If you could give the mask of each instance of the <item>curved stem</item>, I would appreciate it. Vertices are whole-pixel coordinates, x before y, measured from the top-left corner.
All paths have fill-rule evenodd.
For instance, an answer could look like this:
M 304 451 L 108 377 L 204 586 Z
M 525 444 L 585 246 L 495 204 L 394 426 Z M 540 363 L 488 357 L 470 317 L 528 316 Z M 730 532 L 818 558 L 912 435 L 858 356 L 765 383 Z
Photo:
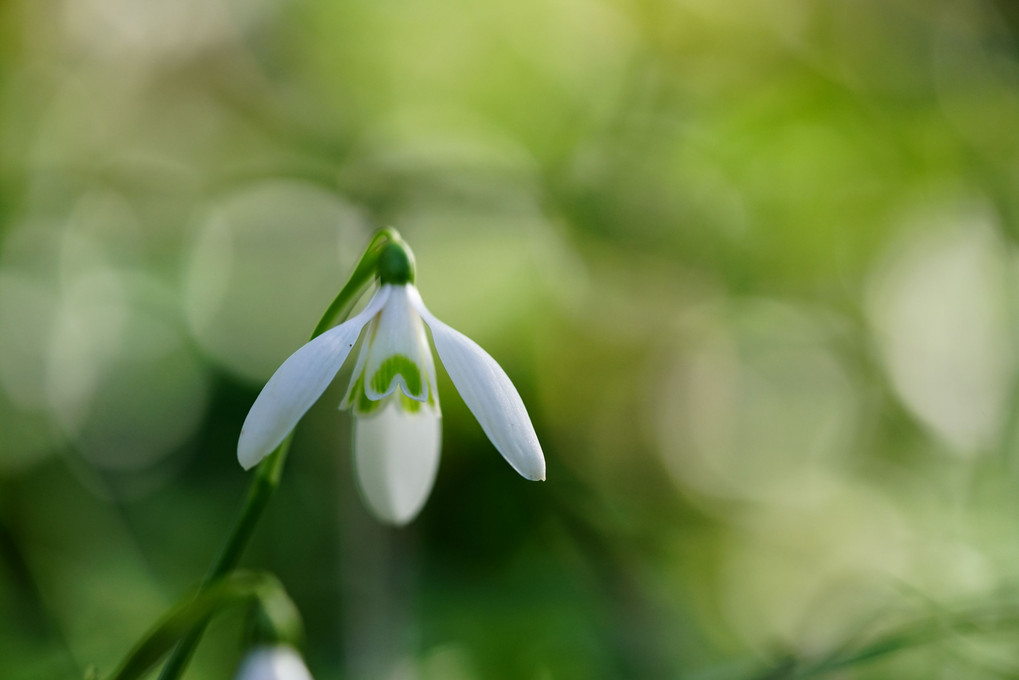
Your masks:
M 236 566 L 279 482 L 292 439 L 292 433 L 268 456 L 258 466 L 242 510 L 220 554 L 203 581 L 202 592 Z M 353 305 L 375 275 L 380 251 L 388 241 L 402 242 L 398 232 L 390 227 L 377 232 L 363 254 L 347 282 L 328 307 L 311 334 L 310 339 L 315 338 L 333 326 Z M 182 638 L 159 675 L 159 680 L 178 680 L 189 662 L 204 632 L 207 618 L 196 622 L 188 634 Z
M 349 311 L 367 283 L 369 283 L 376 272 L 379 254 L 386 243 L 390 241 L 403 243 L 396 229 L 386 228 L 376 233 L 347 282 L 331 303 L 315 328 L 310 339 L 313 339 L 333 326 L 344 315 Z
M 277 602 L 281 600 L 291 603 L 280 583 L 273 577 L 264 573 L 239 572 L 220 580 L 212 586 L 203 588 L 196 596 L 190 597 L 169 611 L 144 637 L 131 651 L 109 680 L 135 680 L 147 674 L 177 642 L 186 633 L 209 619 L 212 615 L 234 605 L 255 601 Z M 286 619 L 272 622 L 281 630 L 295 628 L 296 608 L 275 606 L 261 608 L 270 616 L 282 616 Z

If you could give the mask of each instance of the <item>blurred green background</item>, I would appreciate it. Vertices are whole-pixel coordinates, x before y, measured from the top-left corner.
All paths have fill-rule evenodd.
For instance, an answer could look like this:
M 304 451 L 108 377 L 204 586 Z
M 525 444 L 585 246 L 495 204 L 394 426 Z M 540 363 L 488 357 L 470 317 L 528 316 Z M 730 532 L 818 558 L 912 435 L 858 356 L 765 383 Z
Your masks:
M 395 225 L 417 252 L 419 289 L 433 313 L 485 346 L 513 378 L 530 411 L 549 464 L 547 483 L 524 482 L 499 457 L 440 370 L 445 448 L 435 491 L 418 520 L 402 531 L 379 526 L 364 511 L 352 482 L 349 414 L 337 412 L 345 374 L 301 423 L 284 480 L 243 563 L 277 572 L 306 618 L 308 663 L 317 680 L 760 678 L 784 658 L 817 658 L 902 623 L 976 606 L 1015 611 L 1019 581 L 1019 11 L 1008 0 L 525 0 L 484 2 L 456 0 L 7 0 L 0 8 L 0 676 L 14 680 L 77 678 L 90 662 L 109 672 L 144 629 L 201 578 L 237 513 L 249 478 L 234 459 L 238 428 L 265 379 L 305 339 L 376 228 Z M 1015 633 L 951 634 L 943 640 L 840 671 L 836 678 L 990 678 L 1019 676 Z M 215 620 L 188 677 L 229 679 L 239 661 L 241 614 Z

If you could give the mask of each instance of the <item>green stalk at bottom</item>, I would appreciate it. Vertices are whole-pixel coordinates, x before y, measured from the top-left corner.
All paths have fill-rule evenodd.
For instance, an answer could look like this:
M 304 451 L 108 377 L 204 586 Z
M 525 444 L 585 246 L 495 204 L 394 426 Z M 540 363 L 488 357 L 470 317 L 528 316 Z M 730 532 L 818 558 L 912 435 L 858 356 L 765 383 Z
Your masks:
M 208 573 L 202 586 L 202 593 L 236 567 L 242 554 L 279 482 L 292 437 L 288 436 L 258 467 L 242 511 L 220 555 Z M 161 671 L 160 680 L 176 679 L 180 677 L 194 653 L 208 623 L 210 617 L 204 617 L 180 640 Z
M 187 631 L 192 630 L 196 624 L 231 606 L 256 601 L 262 603 L 262 611 L 272 619 L 273 630 L 281 633 L 276 639 L 282 644 L 291 644 L 301 636 L 300 619 L 291 601 L 278 581 L 271 574 L 235 572 L 209 587 L 204 588 L 190 601 L 176 606 L 139 641 L 109 680 L 137 680 L 145 676 Z

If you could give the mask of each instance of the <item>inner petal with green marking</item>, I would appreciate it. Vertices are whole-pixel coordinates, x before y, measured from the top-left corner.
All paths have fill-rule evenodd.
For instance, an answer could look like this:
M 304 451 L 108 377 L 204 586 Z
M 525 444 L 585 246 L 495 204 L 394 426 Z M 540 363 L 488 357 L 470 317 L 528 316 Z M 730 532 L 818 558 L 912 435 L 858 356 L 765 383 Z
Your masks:
M 359 416 L 364 416 L 374 414 L 392 400 L 396 399 L 401 409 L 410 413 L 417 413 L 426 405 L 432 413 L 437 414 L 438 408 L 434 388 L 429 388 L 427 398 L 424 402 L 410 398 L 400 390 L 397 394 L 378 400 L 373 400 L 369 398 L 364 389 L 364 373 L 358 375 L 351 385 L 343 407 L 352 407 Z
M 392 286 L 390 297 L 377 316 L 367 325 L 350 386 L 341 404 L 341 408 L 352 407 L 358 415 L 374 414 L 386 404 L 395 402 L 403 412 L 418 413 L 424 405 L 434 416 L 439 414 L 434 363 L 423 322 L 408 300 L 406 286 Z
M 367 359 L 364 364 L 364 388 L 369 399 L 378 400 L 387 397 L 399 389 L 407 397 L 423 402 L 427 399 L 429 390 L 431 357 L 427 338 L 422 321 L 407 299 L 406 286 L 393 286 L 390 297 L 372 325 L 371 332 L 366 338 Z
M 397 354 L 384 359 L 370 379 L 371 388 L 376 392 L 384 394 L 389 392 L 395 380 L 400 388 L 408 397 L 422 399 L 426 396 L 424 392 L 424 383 L 422 379 L 421 372 L 416 363 L 407 356 Z

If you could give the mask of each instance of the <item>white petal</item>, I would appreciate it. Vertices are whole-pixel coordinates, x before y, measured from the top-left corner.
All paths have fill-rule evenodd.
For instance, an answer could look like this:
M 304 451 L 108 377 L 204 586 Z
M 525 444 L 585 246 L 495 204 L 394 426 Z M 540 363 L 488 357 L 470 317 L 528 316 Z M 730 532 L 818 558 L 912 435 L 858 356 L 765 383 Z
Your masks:
M 353 430 L 355 465 L 359 488 L 367 506 L 382 521 L 398 525 L 406 524 L 416 516 L 424 504 L 432 488 L 438 466 L 441 440 L 440 416 L 425 404 L 412 413 L 402 408 L 399 396 L 388 401 L 382 409 L 370 415 L 355 417 Z
M 390 296 L 371 329 L 373 333 L 364 339 L 369 349 L 364 375 L 365 393 L 370 400 L 376 401 L 390 395 L 399 387 L 404 394 L 418 401 L 425 401 L 428 396 L 428 365 L 432 362 L 424 327 L 418 314 L 408 298 L 409 285 L 393 286 Z
M 385 286 L 378 290 L 365 309 L 354 317 L 319 336 L 299 349 L 285 361 L 268 381 L 251 408 L 242 427 L 238 443 L 238 459 L 243 468 L 250 469 L 276 448 L 329 385 L 344 362 L 365 324 L 381 309 L 389 295 L 389 287 Z
M 246 656 L 236 676 L 236 680 L 313 680 L 300 655 L 290 647 L 283 645 L 258 647 L 249 652 Z
M 441 416 L 441 413 L 435 366 L 430 345 L 428 344 L 426 338 L 425 353 L 423 363 L 428 385 L 429 394 L 428 403 L 429 407 L 433 408 L 437 416 Z
M 364 331 L 364 337 L 361 343 L 351 376 L 350 383 L 338 408 L 342 410 L 356 406 L 359 402 L 360 393 L 355 395 L 355 388 L 357 388 L 363 393 L 363 385 L 359 380 L 363 375 L 368 353 L 368 339 L 374 335 L 374 328 L 377 322 L 377 316 L 369 321 Z
M 412 303 L 430 328 L 437 352 L 453 383 L 495 447 L 518 473 L 530 480 L 545 480 L 545 462 L 540 445 L 522 400 L 506 374 L 493 358 L 470 339 L 438 320 L 424 306 L 416 289 L 410 286 Z

